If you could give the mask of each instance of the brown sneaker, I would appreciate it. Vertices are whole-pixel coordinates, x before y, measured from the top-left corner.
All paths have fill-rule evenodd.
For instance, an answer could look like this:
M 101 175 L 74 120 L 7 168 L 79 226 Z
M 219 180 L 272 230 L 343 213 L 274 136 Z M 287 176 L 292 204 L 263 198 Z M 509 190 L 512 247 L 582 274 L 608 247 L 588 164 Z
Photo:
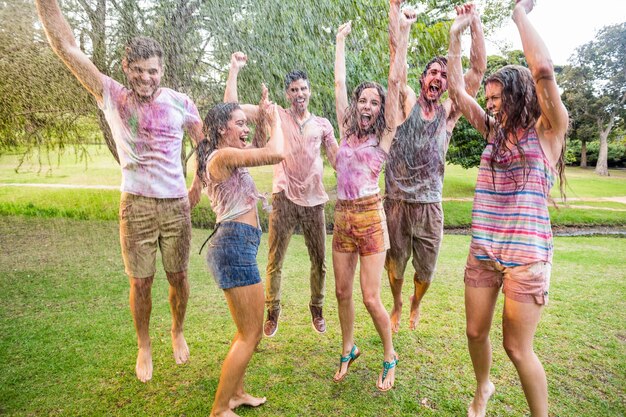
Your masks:
M 268 309 L 267 314 L 267 318 L 264 324 L 263 330 L 266 337 L 273 337 L 276 333 L 278 329 L 278 320 L 280 313 L 280 309 Z
M 326 325 L 325 320 L 322 313 L 322 307 L 319 307 L 310 305 L 310 309 L 312 317 L 312 324 L 314 329 L 319 333 L 325 333 L 326 329 Z

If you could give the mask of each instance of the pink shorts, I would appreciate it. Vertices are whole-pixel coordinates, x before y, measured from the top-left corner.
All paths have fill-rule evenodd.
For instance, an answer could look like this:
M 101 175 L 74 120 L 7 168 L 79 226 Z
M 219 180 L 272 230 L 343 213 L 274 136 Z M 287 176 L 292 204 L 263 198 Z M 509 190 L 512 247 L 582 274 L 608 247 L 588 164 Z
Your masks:
M 505 267 L 495 261 L 489 260 L 485 261 L 479 260 L 470 254 L 466 262 L 464 281 L 467 286 L 474 287 L 502 287 L 502 291 L 507 298 L 524 303 L 535 303 L 539 305 L 546 305 L 548 301 L 549 285 L 550 287 L 551 264 L 547 262 L 539 262 L 513 267 Z
M 389 238 L 386 219 L 380 195 L 374 195 L 352 200 L 338 200 L 335 207 L 334 225 L 332 246 L 333 250 L 338 252 L 353 253 L 358 252 L 360 256 L 368 256 L 387 251 L 389 247 Z

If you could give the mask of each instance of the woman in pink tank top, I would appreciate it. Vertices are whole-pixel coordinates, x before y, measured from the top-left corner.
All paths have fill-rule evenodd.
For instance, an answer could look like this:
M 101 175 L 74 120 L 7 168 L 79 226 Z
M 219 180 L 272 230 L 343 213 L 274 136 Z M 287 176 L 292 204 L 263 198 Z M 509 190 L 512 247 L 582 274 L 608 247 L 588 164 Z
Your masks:
M 461 36 L 476 10 L 472 7 L 457 7 L 458 15 L 450 31 L 448 71 L 450 97 L 466 118 L 488 141 L 481 159 L 472 215 L 472 241 L 465 271 L 465 303 L 468 346 L 476 378 L 476 389 L 467 416 L 485 416 L 488 399 L 494 394 L 495 388 L 489 377 L 492 353 L 489 334 L 500 286 L 505 296 L 503 316 L 503 343 L 508 356 L 516 367 L 532 416 L 548 416 L 548 397 L 545 371 L 533 349 L 534 337 L 543 307 L 547 301 L 552 255 L 552 239 L 548 209 L 549 191 L 558 173 L 563 188 L 563 159 L 568 121 L 568 114 L 561 101 L 548 50 L 527 16 L 533 8 L 534 0 L 517 0 L 512 17 L 518 29 L 529 69 L 519 66 L 506 66 L 485 80 L 487 112 L 466 92 L 461 67 Z
M 223 365 L 210 416 L 233 415 L 232 409 L 241 405 L 258 406 L 265 403 L 265 397 L 255 397 L 244 391 L 244 376 L 246 368 L 262 335 L 264 298 L 263 288 L 256 260 L 261 233 L 258 222 L 257 206 L 258 192 L 246 167 L 277 164 L 284 159 L 283 135 L 277 108 L 267 100 L 267 89 L 264 89 L 260 107 L 262 118 L 269 119 L 271 131 L 270 138 L 265 147 L 259 148 L 248 146 L 246 142 L 249 131 L 245 114 L 237 103 L 222 103 L 209 110 L 204 122 L 205 139 L 199 143 L 197 150 L 198 167 L 193 189 L 199 189 L 198 181 L 203 184 L 219 222 L 208 240 L 207 262 L 210 271 L 219 286 L 224 292 L 237 331 Z
M 396 130 L 396 122 L 399 109 L 399 80 L 406 63 L 406 52 L 410 27 L 416 19 L 415 10 L 407 9 L 400 19 L 400 26 L 389 41 L 399 50 L 390 66 L 387 98 L 380 84 L 369 82 L 362 83 L 354 91 L 351 104 L 349 103 L 345 79 L 345 39 L 351 30 L 351 22 L 345 23 L 339 27 L 336 39 L 335 82 L 336 107 L 341 143 L 335 161 L 331 161 L 337 172 L 337 198 L 333 236 L 333 262 L 335 277 L 335 286 L 342 337 L 342 350 L 339 367 L 332 380 L 339 382 L 346 377 L 350 365 L 361 354 L 354 341 L 354 318 L 353 283 L 357 262 L 360 262 L 360 282 L 364 303 L 382 340 L 384 352 L 383 367 L 376 384 L 378 390 L 387 391 L 393 387 L 395 379 L 395 368 L 398 358 L 393 346 L 389 316 L 381 301 L 380 294 L 381 282 L 386 253 L 389 243 L 385 214 L 382 206 L 378 181 Z

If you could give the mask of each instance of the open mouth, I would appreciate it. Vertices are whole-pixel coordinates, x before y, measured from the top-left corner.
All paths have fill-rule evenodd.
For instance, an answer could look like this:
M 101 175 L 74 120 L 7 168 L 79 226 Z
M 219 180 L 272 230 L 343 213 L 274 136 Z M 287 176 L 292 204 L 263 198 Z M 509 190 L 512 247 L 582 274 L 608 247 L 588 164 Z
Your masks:
M 367 114 L 362 114 L 360 117 L 360 123 L 364 126 L 366 126 L 370 124 L 372 119 L 371 115 Z
M 431 84 L 428 89 L 429 93 L 434 94 L 432 95 L 437 95 L 440 93 L 441 89 L 441 87 L 440 86 L 435 84 Z

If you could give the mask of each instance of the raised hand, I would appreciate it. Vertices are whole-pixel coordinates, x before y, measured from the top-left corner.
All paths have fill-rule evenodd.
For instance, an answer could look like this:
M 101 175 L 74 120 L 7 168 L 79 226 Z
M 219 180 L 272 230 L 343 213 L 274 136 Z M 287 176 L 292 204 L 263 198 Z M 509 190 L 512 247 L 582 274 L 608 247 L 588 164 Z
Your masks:
M 533 9 L 535 4 L 535 0 L 516 0 L 516 4 L 515 8 L 522 7 L 526 13 L 526 14 L 530 13 Z
M 405 29 L 411 26 L 417 19 L 417 10 L 412 7 L 404 8 L 400 14 L 399 19 L 400 28 Z
M 234 52 L 231 56 L 231 67 L 233 68 L 240 69 L 242 68 L 246 65 L 247 61 L 247 56 L 242 52 Z
M 341 25 L 340 25 L 337 31 L 337 35 L 336 36 L 337 40 L 342 39 L 344 39 L 350 34 L 351 30 L 351 21 L 346 22 Z
M 470 3 L 460 6 L 455 6 L 455 10 L 457 15 L 449 33 L 458 35 L 462 33 L 471 23 L 474 18 L 476 17 L 477 13 L 474 5 Z

